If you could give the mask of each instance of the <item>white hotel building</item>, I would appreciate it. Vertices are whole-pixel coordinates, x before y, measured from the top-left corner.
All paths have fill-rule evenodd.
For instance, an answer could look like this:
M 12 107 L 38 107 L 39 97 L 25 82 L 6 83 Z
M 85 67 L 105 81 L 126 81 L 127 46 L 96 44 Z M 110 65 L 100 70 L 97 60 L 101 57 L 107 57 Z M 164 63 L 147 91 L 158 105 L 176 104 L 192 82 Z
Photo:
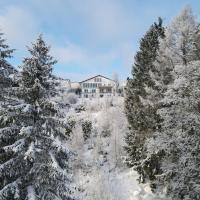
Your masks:
M 81 96 L 86 98 L 91 97 L 97 97 L 114 96 L 116 93 L 116 82 L 113 80 L 101 75 L 97 75 L 97 76 L 92 77 L 81 82 L 80 81 L 81 92 Z

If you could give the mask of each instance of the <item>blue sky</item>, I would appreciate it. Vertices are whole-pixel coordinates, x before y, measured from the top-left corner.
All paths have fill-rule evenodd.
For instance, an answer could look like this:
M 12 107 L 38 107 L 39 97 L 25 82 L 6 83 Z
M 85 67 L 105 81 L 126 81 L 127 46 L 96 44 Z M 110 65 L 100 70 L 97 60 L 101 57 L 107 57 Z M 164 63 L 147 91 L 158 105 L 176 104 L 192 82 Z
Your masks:
M 164 19 L 165 26 L 185 5 L 190 5 L 193 9 L 194 13 L 199 17 L 200 11 L 200 4 L 198 0 L 119 0 L 0 0 L 0 27 L 4 33 L 11 47 L 16 49 L 14 56 L 10 61 L 16 66 L 20 65 L 23 57 L 27 55 L 26 46 L 33 42 L 40 33 L 43 33 L 44 38 L 51 46 L 51 52 L 58 61 L 54 70 L 55 74 L 63 78 L 68 78 L 74 81 L 79 81 L 92 75 L 101 74 L 107 76 L 112 77 L 114 73 L 118 73 L 120 80 L 125 80 L 130 74 L 135 52 L 137 51 L 140 39 L 152 23 L 160 16 Z

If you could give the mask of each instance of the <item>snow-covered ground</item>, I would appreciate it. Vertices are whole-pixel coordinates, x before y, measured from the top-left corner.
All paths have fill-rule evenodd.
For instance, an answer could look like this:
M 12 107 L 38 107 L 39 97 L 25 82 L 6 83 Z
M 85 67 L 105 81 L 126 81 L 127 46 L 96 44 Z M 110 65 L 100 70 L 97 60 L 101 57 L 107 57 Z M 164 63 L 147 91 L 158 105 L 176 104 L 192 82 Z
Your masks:
M 123 149 L 124 144 L 124 136 L 127 130 L 127 124 L 123 109 L 123 97 L 114 97 L 116 98 L 98 99 L 80 99 L 77 104 L 74 105 L 67 114 L 67 118 L 73 119 L 76 124 L 72 132 L 69 142 L 70 147 L 77 155 L 72 163 L 73 172 L 74 174 L 73 183 L 76 188 L 76 196 L 81 200 L 156 200 L 157 198 L 152 194 L 148 185 L 140 185 L 137 180 L 137 173 L 131 169 L 127 168 L 124 162 L 125 153 Z M 88 139 L 84 140 L 82 128 L 83 121 L 88 121 L 92 123 L 92 128 L 91 133 Z M 80 107 L 80 105 L 86 109 L 83 111 L 75 112 L 75 108 Z

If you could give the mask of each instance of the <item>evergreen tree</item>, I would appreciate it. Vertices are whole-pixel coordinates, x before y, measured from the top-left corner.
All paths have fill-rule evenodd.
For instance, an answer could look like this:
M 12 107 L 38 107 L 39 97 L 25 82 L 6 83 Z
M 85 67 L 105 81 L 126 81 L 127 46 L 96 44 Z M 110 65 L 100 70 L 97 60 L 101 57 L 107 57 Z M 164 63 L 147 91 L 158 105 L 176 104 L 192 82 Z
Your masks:
M 199 82 L 198 78 L 199 70 L 199 64 L 198 57 L 196 53 L 197 47 L 194 41 L 198 39 L 198 33 L 195 20 L 190 7 L 185 7 L 167 28 L 165 32 L 166 36 L 161 42 L 157 60 L 155 64 L 158 70 L 158 74 L 154 73 L 153 79 L 159 89 L 160 96 L 158 105 L 159 103 L 157 114 L 161 117 L 160 129 L 155 131 L 152 137 L 145 142 L 145 146 L 148 152 L 146 160 L 151 168 L 151 171 L 156 172 L 154 178 L 150 182 L 154 191 L 167 190 L 167 195 L 174 199 L 199 199 L 199 181 L 197 177 L 199 173 L 199 158 L 198 160 L 199 150 L 198 145 L 199 141 L 198 137 L 199 117 L 198 99 L 199 93 Z M 159 167 L 159 173 L 156 168 L 156 167 Z
M 193 46 L 192 44 L 193 49 L 192 50 L 193 60 L 200 60 L 200 25 L 199 23 L 196 27 L 194 32 L 192 36 L 192 40 L 193 44 L 192 42 Z
M 49 100 L 51 96 L 55 91 L 52 82 L 52 68 L 56 61 L 49 54 L 50 49 L 45 43 L 40 35 L 35 44 L 32 44 L 32 48 L 28 49 L 31 56 L 24 59 L 22 67 L 20 86 L 21 89 L 19 95 L 24 103 L 16 107 L 10 109 L 9 115 L 4 116 L 4 122 L 5 120 L 4 127 L 1 131 L 1 146 L 3 151 L 10 152 L 9 156 L 4 159 L 0 166 L 1 187 L 0 194 L 0 199 L 4 200 L 5 199 L 39 199 L 50 200 L 56 199 L 60 200 L 67 199 L 71 199 L 71 192 L 69 188 L 70 176 L 69 160 L 71 153 L 68 149 L 65 142 L 66 138 L 64 129 L 60 120 L 54 103 Z M 8 140 L 9 145 L 4 145 L 4 140 Z
M 194 46 L 192 41 L 194 40 L 194 32 L 196 25 L 195 17 L 193 16 L 191 8 L 187 6 L 181 11 L 179 15 L 175 17 L 168 27 L 166 28 L 165 33 L 165 37 L 160 40 L 159 50 L 158 50 L 156 59 L 154 65 L 156 70 L 151 72 L 151 77 L 156 86 L 156 90 L 153 92 L 157 92 L 158 100 L 161 99 L 169 84 L 173 82 L 173 76 L 170 74 L 173 70 L 175 65 L 181 63 L 185 65 L 193 59 L 194 55 L 193 50 L 194 52 Z
M 166 191 L 166 194 L 173 199 L 179 200 L 186 199 L 192 199 L 196 200 L 200 198 L 200 184 L 199 180 L 200 168 L 199 169 L 200 161 L 199 157 L 200 151 L 199 147 L 200 139 L 200 112 L 199 105 L 200 89 L 199 91 L 200 83 L 199 77 L 200 71 L 200 64 L 200 61 L 191 62 L 186 65 L 176 65 L 173 71 L 174 79 L 173 83 L 169 85 L 164 97 L 161 102 L 163 106 L 157 111 L 163 120 L 161 127 L 162 127 L 159 131 L 155 132 L 154 136 L 146 142 L 148 154 L 148 158 L 152 160 L 162 152 L 162 156 L 158 159 L 156 161 L 161 168 L 161 173 L 155 179 L 151 181 L 151 185 L 153 185 L 154 191 Z
M 8 61 L 8 59 L 12 57 L 14 50 L 9 48 L 8 44 L 5 44 L 6 40 L 3 37 L 3 33 L 0 33 L 0 194 L 4 188 L 11 188 L 13 182 L 13 189 L 15 186 L 15 174 L 12 168 L 6 168 L 12 161 L 15 157 L 15 152 L 17 152 L 17 147 L 21 146 L 22 140 L 17 142 L 17 135 L 19 130 L 20 132 L 20 127 L 16 124 L 13 116 L 15 109 L 18 105 L 18 101 L 13 96 L 14 91 L 12 87 L 13 83 L 14 83 L 12 77 L 17 71 L 12 67 Z M 13 199 L 10 191 L 8 191 L 6 197 L 8 199 Z M 13 177 L 10 176 L 11 173 L 13 173 Z M 1 196 L 1 199 L 5 199 L 3 196 Z M 13 148 L 13 150 L 10 149 Z
M 150 71 L 155 71 L 154 64 L 157 55 L 157 51 L 159 47 L 159 39 L 164 37 L 164 29 L 162 25 L 162 20 L 163 19 L 159 18 L 159 24 L 155 23 L 151 26 L 149 30 L 142 39 L 140 43 L 140 49 L 137 53 L 135 57 L 135 63 L 132 70 L 132 78 L 128 79 L 126 88 L 125 109 L 128 121 L 130 126 L 130 130 L 127 134 L 126 139 L 127 144 L 125 148 L 128 154 L 127 160 L 129 165 L 134 167 L 139 172 L 140 176 L 140 181 L 143 182 L 145 178 L 142 167 L 142 161 L 145 157 L 144 143 L 147 138 L 156 130 L 157 126 L 158 117 L 156 113 L 156 108 L 149 98 L 152 91 L 155 85 L 150 75 Z
M 16 71 L 10 64 L 8 61 L 8 59 L 12 57 L 12 53 L 14 52 L 14 49 L 10 49 L 8 45 L 4 43 L 7 41 L 3 38 L 3 33 L 0 33 L 0 89 L 1 91 L 0 96 L 0 100 L 1 102 L 6 101 L 5 99 L 7 95 L 6 94 L 7 89 L 12 85 L 12 79 L 11 75 L 13 75 Z

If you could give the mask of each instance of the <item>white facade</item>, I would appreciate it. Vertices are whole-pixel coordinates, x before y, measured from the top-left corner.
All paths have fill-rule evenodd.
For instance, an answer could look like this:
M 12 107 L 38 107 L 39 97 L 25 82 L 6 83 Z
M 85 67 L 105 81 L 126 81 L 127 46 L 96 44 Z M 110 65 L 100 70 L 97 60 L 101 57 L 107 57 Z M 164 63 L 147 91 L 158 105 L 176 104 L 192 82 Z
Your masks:
M 101 97 L 110 96 L 114 96 L 116 92 L 116 85 L 115 81 L 105 77 L 101 75 L 97 75 L 97 76 L 90 78 L 84 81 L 80 82 L 81 90 L 82 97 L 88 98 L 89 97 Z

